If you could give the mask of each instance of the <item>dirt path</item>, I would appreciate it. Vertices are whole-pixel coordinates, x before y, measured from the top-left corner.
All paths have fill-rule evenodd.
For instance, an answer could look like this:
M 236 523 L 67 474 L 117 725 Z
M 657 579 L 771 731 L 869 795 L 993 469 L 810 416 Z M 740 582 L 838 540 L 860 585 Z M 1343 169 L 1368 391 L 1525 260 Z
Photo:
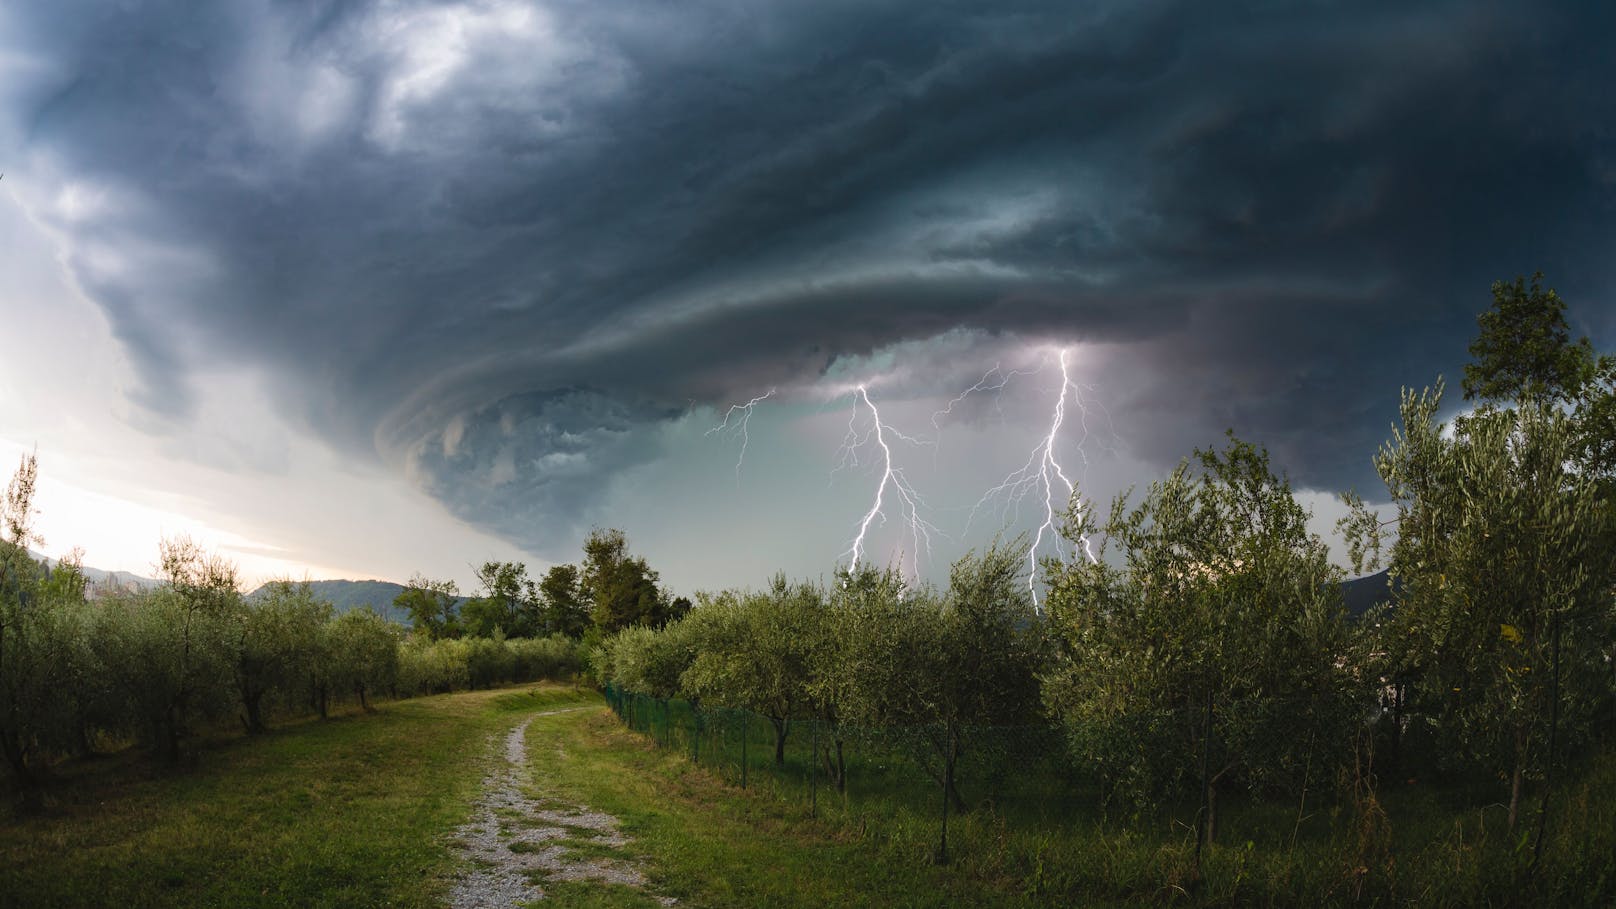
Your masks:
M 503 763 L 483 779 L 483 794 L 474 807 L 472 818 L 455 832 L 455 842 L 474 867 L 453 883 L 448 903 L 454 909 L 508 909 L 545 898 L 543 883 L 551 881 L 586 881 L 645 889 L 644 873 L 621 851 L 631 841 L 620 832 L 618 818 L 582 806 L 529 796 L 522 790 L 530 780 L 526 765 L 525 733 L 533 718 L 593 708 L 579 707 L 535 713 L 505 736 Z M 674 905 L 674 898 L 656 897 L 664 905 Z

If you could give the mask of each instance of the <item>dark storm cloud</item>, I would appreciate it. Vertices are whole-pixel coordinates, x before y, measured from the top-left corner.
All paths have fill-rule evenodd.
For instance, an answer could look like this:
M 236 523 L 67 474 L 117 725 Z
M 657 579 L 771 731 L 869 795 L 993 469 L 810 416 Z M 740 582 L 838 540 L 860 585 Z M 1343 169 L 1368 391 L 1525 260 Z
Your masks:
M 1612 14 L 1592 5 L 1344 3 L 890 4 L 408 3 L 46 4 L 5 14 L 0 33 L 22 64 L 5 99 L 23 193 L 47 213 L 68 184 L 111 193 L 113 211 L 93 221 L 54 215 L 68 241 L 122 251 L 122 268 L 73 265 L 138 365 L 147 407 L 183 417 L 190 372 L 216 362 L 248 361 L 273 375 L 287 412 L 341 446 L 404 464 L 460 514 L 536 545 L 583 519 L 603 478 L 658 457 L 657 425 L 689 405 L 748 397 L 764 386 L 808 385 L 837 359 L 958 330 L 1131 344 L 1111 398 L 1136 452 L 1170 462 L 1227 426 L 1267 443 L 1303 484 L 1364 485 L 1368 455 L 1391 419 L 1398 387 L 1454 373 L 1491 279 L 1542 267 L 1584 314 L 1609 299 L 1616 169 Z M 201 264 L 161 268 L 175 248 Z

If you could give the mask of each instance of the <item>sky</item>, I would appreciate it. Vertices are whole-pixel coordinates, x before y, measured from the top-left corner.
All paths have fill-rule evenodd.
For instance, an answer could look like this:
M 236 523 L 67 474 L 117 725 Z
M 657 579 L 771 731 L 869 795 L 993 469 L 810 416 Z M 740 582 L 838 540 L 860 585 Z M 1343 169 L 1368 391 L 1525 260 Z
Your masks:
M 244 577 L 471 578 L 481 561 L 572 562 L 591 527 L 619 527 L 676 592 L 762 584 L 775 571 L 816 578 L 855 558 L 935 579 L 965 550 L 1039 527 L 1069 478 L 1094 502 L 1149 483 L 1228 430 L 1267 447 L 1328 533 L 1343 489 L 1384 498 L 1370 458 L 1392 428 L 1400 389 L 1457 379 L 1492 281 L 1541 270 L 1568 301 L 1573 329 L 1616 348 L 1616 10 L 1597 3 L 1461 2 L 727 3 L 705 2 L 97 2 L 18 0 L 0 10 L 0 460 L 38 451 L 43 551 L 83 547 L 87 565 L 150 573 L 160 536 L 185 533 L 239 561 Z

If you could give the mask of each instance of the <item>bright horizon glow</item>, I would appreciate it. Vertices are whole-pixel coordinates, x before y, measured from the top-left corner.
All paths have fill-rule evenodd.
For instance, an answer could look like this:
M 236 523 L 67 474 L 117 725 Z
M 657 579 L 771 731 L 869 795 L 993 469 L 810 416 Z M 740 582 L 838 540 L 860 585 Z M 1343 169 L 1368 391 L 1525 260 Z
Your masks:
M 53 475 L 51 457 L 41 452 L 36 492 L 34 529 L 43 540 L 29 548 L 54 559 L 65 558 L 74 548 L 82 549 L 85 566 L 154 578 L 160 540 L 183 535 L 236 564 L 243 589 L 252 589 L 272 579 L 371 579 L 363 572 L 275 556 L 284 549 L 174 510 L 87 488 Z M 4 459 L 5 482 L 9 482 L 21 458 L 32 449 L 0 438 L 0 458 Z

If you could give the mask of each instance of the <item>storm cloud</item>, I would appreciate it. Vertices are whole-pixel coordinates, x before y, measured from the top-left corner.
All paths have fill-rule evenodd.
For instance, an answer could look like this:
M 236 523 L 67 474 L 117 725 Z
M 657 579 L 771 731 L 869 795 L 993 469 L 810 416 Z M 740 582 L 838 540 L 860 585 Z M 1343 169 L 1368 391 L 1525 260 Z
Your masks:
M 158 431 L 194 418 L 197 376 L 237 363 L 262 374 L 285 417 L 350 455 L 395 465 L 464 518 L 541 551 L 593 519 L 606 479 L 666 456 L 661 428 L 695 406 L 723 406 L 773 388 L 809 395 L 848 361 L 953 349 L 928 375 L 952 393 L 991 366 L 957 351 L 1049 342 L 1103 345 L 1110 407 L 1135 457 L 1166 465 L 1229 428 L 1267 445 L 1302 486 L 1368 486 L 1368 456 L 1392 420 L 1398 388 L 1455 374 L 1492 280 L 1542 268 L 1596 340 L 1611 338 L 1616 230 L 1616 13 L 1600 5 L 1508 3 L 863 3 L 400 2 L 21 3 L 0 14 L 0 127 L 7 187 L 60 236 L 76 282 L 105 313 L 143 383 L 131 392 Z

